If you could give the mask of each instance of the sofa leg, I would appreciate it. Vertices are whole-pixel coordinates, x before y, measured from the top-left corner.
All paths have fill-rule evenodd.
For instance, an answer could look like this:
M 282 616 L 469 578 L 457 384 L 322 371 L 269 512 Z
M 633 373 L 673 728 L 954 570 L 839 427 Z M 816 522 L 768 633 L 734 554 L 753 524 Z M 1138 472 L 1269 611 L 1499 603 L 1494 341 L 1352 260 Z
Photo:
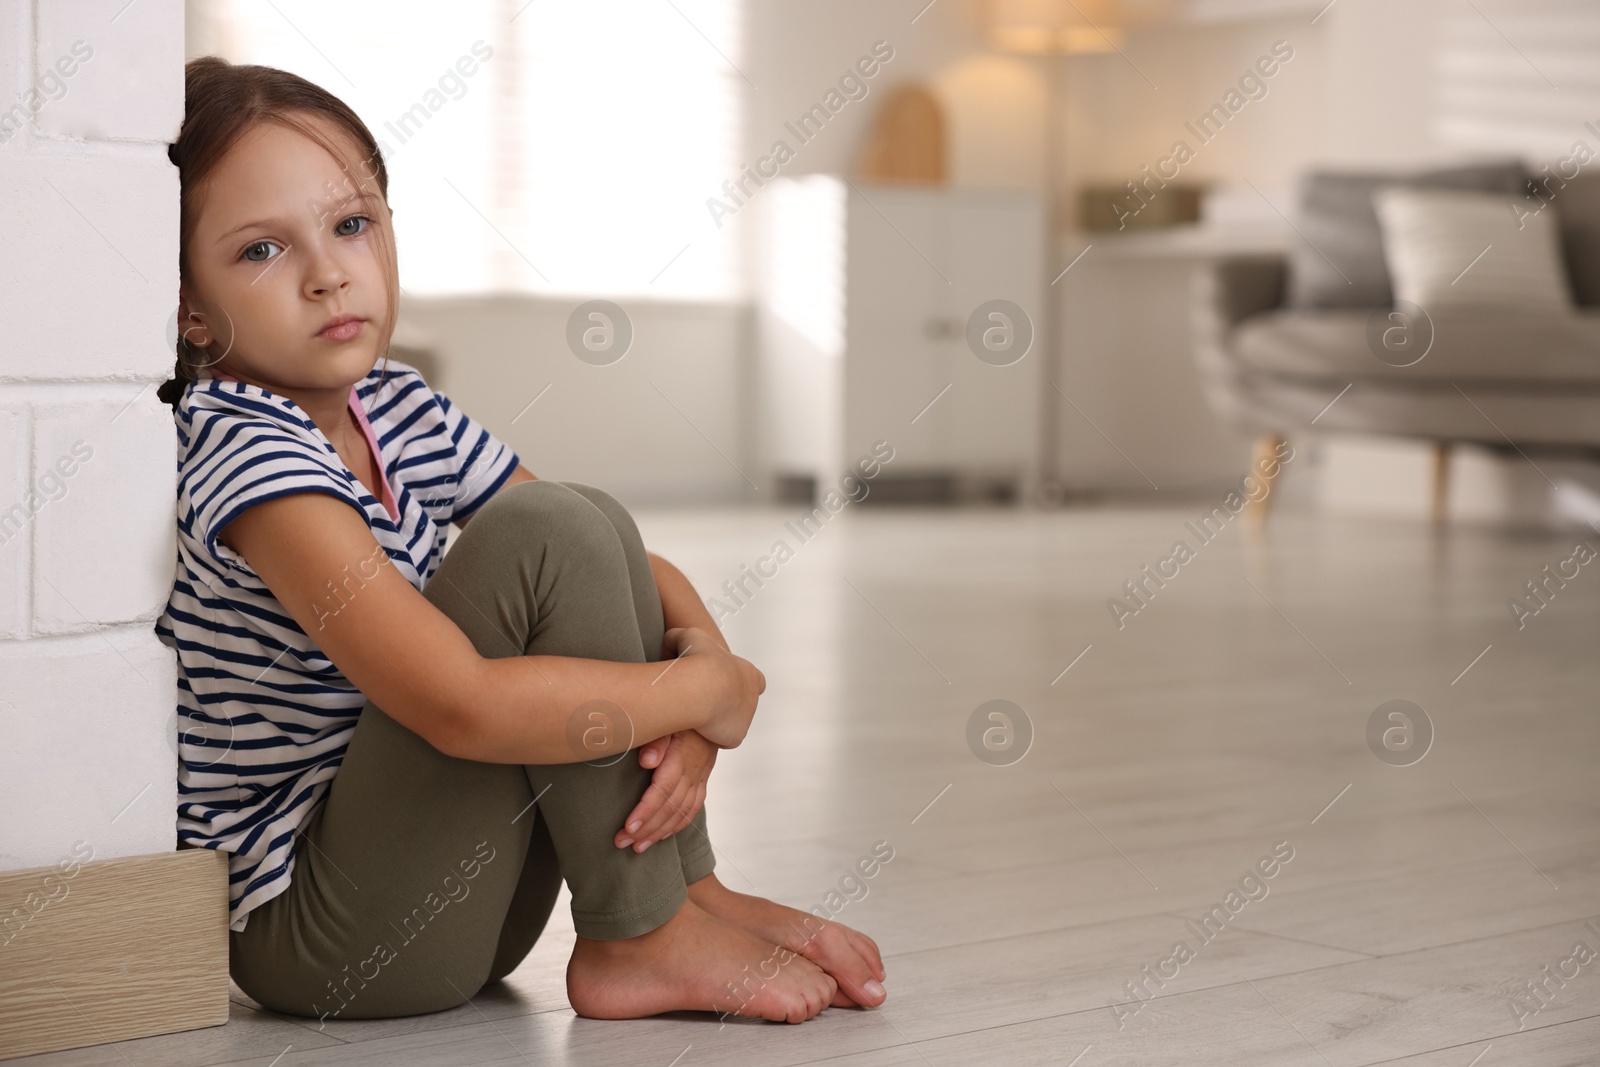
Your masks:
M 1438 441 L 1433 444 L 1433 468 L 1431 510 L 1431 518 L 1434 523 L 1444 523 L 1448 513 L 1448 501 L 1452 445 L 1450 441 Z
M 1268 470 L 1279 471 L 1277 459 L 1285 439 L 1282 435 L 1268 434 L 1257 437 L 1253 444 L 1249 471 L 1265 483 L 1266 492 L 1257 500 L 1247 502 L 1245 510 L 1246 518 L 1255 526 L 1259 527 L 1264 523 L 1272 502 L 1274 477 L 1268 477 L 1261 472 Z

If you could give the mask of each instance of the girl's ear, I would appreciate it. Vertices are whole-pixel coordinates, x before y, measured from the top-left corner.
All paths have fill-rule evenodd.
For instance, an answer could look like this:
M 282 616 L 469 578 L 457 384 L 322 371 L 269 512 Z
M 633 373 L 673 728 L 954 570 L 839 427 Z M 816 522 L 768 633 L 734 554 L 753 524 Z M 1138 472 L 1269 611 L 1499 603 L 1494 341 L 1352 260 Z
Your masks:
M 180 283 L 179 303 L 177 313 L 177 336 L 193 348 L 205 348 L 213 339 L 203 314 L 195 308 L 186 283 Z

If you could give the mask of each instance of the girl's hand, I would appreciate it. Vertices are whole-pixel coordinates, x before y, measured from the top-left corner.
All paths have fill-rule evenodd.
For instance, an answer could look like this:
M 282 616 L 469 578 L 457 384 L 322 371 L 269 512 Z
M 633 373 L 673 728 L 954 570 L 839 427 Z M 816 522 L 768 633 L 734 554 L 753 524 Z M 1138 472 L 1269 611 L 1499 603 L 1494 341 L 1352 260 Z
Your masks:
M 715 745 L 725 748 L 737 747 L 744 739 L 756 709 L 757 698 L 765 689 L 765 676 L 747 660 L 734 654 L 706 631 L 693 627 L 677 627 L 665 631 L 664 648 L 667 657 L 697 661 L 696 668 L 706 671 L 705 700 L 711 711 L 707 722 L 698 729 L 701 735 Z
M 714 764 L 718 748 L 693 729 L 661 737 L 639 748 L 640 766 L 656 768 L 651 784 L 614 839 L 618 848 L 633 847 L 636 853 L 642 852 L 653 843 L 686 828 L 703 805 L 706 794 L 706 784 Z

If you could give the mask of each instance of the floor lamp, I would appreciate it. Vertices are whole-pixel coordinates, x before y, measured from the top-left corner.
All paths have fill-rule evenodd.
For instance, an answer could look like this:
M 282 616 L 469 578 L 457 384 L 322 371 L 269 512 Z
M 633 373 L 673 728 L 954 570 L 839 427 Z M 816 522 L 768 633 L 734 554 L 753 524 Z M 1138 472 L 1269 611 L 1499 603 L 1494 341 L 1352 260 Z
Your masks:
M 1062 109 L 1060 85 L 1069 55 L 1120 51 L 1127 27 L 1154 18 L 1156 9 L 1170 7 L 1170 0 L 989 0 L 988 28 L 990 44 L 995 50 L 1012 54 L 1045 57 L 1049 62 L 1045 146 L 1045 186 L 1047 271 L 1054 280 L 1056 240 L 1070 214 L 1062 205 L 1061 127 Z M 1064 345 L 1060 304 L 1052 285 L 1047 288 L 1043 335 L 1047 340 L 1046 388 L 1042 390 L 1041 411 L 1039 499 L 1041 503 L 1060 504 L 1066 494 L 1059 475 L 1059 415 L 1061 402 L 1052 384 Z

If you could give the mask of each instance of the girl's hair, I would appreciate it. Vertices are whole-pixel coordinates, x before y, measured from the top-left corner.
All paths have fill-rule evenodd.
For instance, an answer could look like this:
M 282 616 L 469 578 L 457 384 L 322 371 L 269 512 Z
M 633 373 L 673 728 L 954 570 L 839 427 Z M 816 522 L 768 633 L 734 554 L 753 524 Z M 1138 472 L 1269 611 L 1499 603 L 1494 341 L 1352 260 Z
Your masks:
M 345 172 L 346 188 L 331 195 L 340 196 L 366 186 L 364 179 L 373 179 L 386 202 L 388 193 L 387 169 L 377 142 L 363 121 L 342 101 L 324 89 L 292 73 L 266 66 L 234 64 L 213 55 L 192 59 L 185 66 L 185 117 L 176 141 L 168 145 L 168 157 L 180 172 L 180 279 L 192 283 L 187 249 L 203 202 L 206 179 L 237 141 L 259 123 L 272 122 L 299 131 L 327 149 Z M 203 350 L 188 343 L 184 324 L 179 322 L 174 377 L 159 388 L 158 396 L 175 408 L 189 381 L 200 380 L 197 371 L 215 361 Z M 340 147 L 307 119 L 315 115 L 349 136 L 366 156 L 356 175 Z M 381 347 L 386 374 L 389 346 L 396 321 L 398 280 L 392 268 L 386 271 L 387 326 Z M 390 265 L 395 262 L 387 227 L 372 226 Z

